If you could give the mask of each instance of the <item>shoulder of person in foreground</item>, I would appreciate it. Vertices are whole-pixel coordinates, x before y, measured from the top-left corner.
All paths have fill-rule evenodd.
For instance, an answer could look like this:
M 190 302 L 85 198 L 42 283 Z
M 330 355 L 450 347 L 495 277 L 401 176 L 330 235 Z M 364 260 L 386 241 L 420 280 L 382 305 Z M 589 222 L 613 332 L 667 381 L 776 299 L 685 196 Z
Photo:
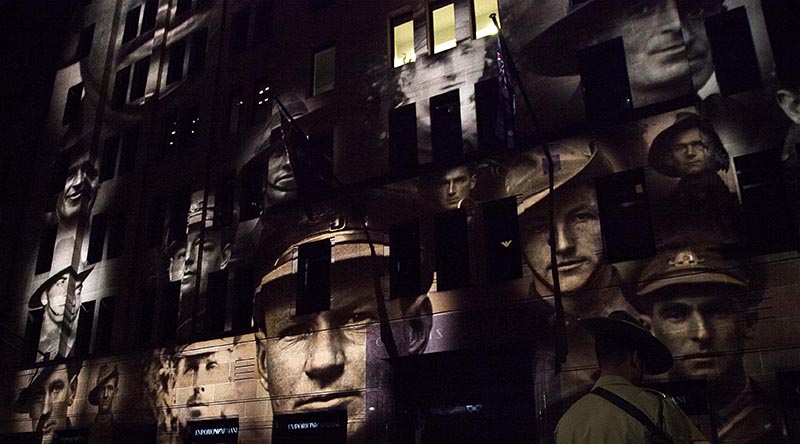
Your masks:
M 648 392 L 656 394 L 661 397 L 661 401 L 663 404 L 663 430 L 670 435 L 674 444 L 710 444 L 710 441 L 704 437 L 691 420 L 680 408 L 673 399 L 666 396 L 658 392 L 648 390 Z

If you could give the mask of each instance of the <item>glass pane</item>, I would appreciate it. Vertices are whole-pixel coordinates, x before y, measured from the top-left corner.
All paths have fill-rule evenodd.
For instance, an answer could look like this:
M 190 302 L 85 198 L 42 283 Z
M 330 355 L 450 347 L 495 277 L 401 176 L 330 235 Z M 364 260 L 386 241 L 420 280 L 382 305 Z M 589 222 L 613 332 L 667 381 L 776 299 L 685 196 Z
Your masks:
M 433 27 L 433 32 L 434 54 L 450 49 L 456 46 L 455 23 L 454 4 L 448 4 L 433 11 L 432 15 Z
M 497 29 L 489 16 L 489 15 L 493 13 L 497 14 L 497 0 L 474 0 L 474 10 L 475 38 L 478 39 L 487 36 L 497 34 Z
M 407 63 L 413 63 L 416 59 L 414 48 L 413 20 L 408 21 L 394 26 L 393 33 L 394 31 L 394 67 L 397 67 Z

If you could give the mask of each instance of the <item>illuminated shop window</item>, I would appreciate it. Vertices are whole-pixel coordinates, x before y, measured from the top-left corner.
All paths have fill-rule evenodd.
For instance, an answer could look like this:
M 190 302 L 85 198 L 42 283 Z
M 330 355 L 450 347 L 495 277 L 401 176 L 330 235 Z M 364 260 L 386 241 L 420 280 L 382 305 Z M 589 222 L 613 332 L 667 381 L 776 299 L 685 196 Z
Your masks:
M 335 79 L 335 47 L 330 47 L 314 54 L 313 64 L 314 63 L 312 96 L 319 95 L 334 89 Z
M 456 43 L 455 8 L 453 3 L 431 5 L 431 34 L 433 45 L 433 53 L 436 54 L 455 47 Z
M 497 0 L 472 0 L 475 37 L 477 39 L 491 35 L 497 34 L 497 29 L 490 17 L 490 14 L 497 14 Z
M 298 246 L 298 255 L 297 292 L 296 309 L 296 315 L 320 312 L 330 310 L 330 278 L 331 244 L 329 240 L 316 241 Z
M 68 90 L 62 122 L 63 126 L 77 121 L 80 117 L 82 98 L 83 100 L 84 86 L 82 82 L 73 86 Z
M 393 66 L 398 67 L 405 64 L 415 62 L 416 58 L 414 46 L 414 24 L 410 13 L 392 20 L 392 30 Z
M 244 52 L 247 48 L 248 27 L 249 21 L 248 8 L 243 8 L 234 14 L 231 24 L 231 29 L 230 52 L 233 56 Z
M 75 56 L 75 60 L 79 60 L 83 58 L 88 55 L 91 51 L 93 36 L 94 36 L 95 24 L 91 24 L 91 25 L 84 28 L 81 31 L 77 48 Z

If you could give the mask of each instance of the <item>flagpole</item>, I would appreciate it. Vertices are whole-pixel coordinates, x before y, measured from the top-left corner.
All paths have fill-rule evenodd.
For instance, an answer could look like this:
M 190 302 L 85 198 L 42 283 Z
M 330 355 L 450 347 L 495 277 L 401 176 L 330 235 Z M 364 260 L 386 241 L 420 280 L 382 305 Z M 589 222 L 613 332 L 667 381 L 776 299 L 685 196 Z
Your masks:
M 568 351 L 563 305 L 555 247 L 556 243 L 555 216 L 555 194 L 554 165 L 553 158 L 547 143 L 542 142 L 543 150 L 547 162 L 548 170 L 549 193 L 547 198 L 549 205 L 549 242 L 556 322 L 557 329 L 555 346 L 556 352 L 555 373 L 560 373 L 561 364 L 565 362 Z M 531 116 L 535 135 L 538 135 L 538 131 L 536 114 L 525 89 L 524 89 L 520 78 L 498 22 L 496 12 L 489 15 L 497 30 L 498 41 L 500 57 L 511 76 L 512 89 L 515 82 L 517 84 L 526 106 Z

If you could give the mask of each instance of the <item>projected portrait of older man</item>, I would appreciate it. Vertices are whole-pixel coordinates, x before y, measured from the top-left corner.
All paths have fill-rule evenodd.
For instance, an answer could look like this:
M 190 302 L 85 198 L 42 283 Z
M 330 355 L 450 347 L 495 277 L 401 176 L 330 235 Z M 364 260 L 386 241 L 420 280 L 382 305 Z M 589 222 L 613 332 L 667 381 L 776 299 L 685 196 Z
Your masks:
M 86 215 L 90 214 L 99 187 L 98 172 L 96 167 L 89 159 L 88 152 L 73 161 L 67 171 L 66 179 L 63 186 L 63 192 L 58 195 L 56 209 L 59 223 L 65 226 L 74 226 L 81 214 Z
M 380 320 L 374 276 L 385 276 L 388 271 L 388 258 L 381 253 L 373 255 L 362 230 L 347 229 L 319 240 L 312 236 L 299 243 L 299 272 L 293 272 L 293 260 L 282 261 L 278 267 L 264 277 L 255 297 L 253 315 L 258 327 L 257 340 L 258 349 L 257 364 L 262 381 L 270 392 L 273 412 L 279 415 L 335 411 L 347 416 L 347 443 L 370 443 L 367 433 L 367 328 Z M 431 326 L 431 303 L 425 293 L 402 302 L 402 316 L 407 319 L 397 341 L 402 354 L 417 354 L 425 350 Z M 383 239 L 380 232 L 372 232 L 372 239 Z M 381 241 L 377 241 L 377 251 L 382 252 Z

